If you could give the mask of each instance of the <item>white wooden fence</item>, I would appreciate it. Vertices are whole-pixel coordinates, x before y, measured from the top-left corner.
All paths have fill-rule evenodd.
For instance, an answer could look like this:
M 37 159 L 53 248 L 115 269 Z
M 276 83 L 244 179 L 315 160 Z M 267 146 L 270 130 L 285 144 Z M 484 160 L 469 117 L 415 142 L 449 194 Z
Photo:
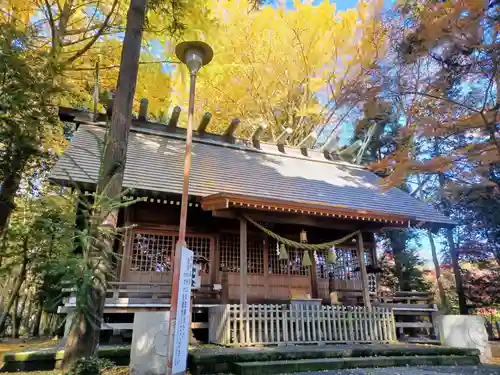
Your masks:
M 391 310 L 387 308 L 373 307 L 371 311 L 363 307 L 353 306 L 261 305 L 242 305 L 233 304 L 209 307 L 209 339 L 211 343 L 230 346 L 244 346 L 276 344 L 323 343 L 384 343 L 391 342 L 396 340 L 394 317 Z

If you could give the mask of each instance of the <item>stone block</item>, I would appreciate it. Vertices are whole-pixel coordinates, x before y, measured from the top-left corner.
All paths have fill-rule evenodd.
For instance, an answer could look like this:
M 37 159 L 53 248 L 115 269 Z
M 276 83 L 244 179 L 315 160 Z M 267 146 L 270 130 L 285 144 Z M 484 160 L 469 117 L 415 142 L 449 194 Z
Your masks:
M 485 326 L 485 321 L 484 317 L 478 316 L 456 315 L 442 315 L 437 317 L 436 322 L 442 345 L 458 348 L 467 348 L 478 349 L 480 352 L 482 361 L 488 360 L 491 356 L 491 352 L 488 340 L 488 335 Z
M 166 371 L 166 348 L 168 337 L 168 331 L 169 311 L 162 312 L 136 312 L 134 318 L 130 360 L 130 375 L 164 375 Z

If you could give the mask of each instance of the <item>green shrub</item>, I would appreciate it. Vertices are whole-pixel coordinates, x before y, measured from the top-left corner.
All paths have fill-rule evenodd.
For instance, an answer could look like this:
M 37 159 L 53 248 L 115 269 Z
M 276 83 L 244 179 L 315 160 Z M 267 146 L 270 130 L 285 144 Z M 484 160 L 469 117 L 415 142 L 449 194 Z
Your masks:
M 109 359 L 93 357 L 86 357 L 88 358 L 83 358 L 76 361 L 67 375 L 100 375 L 102 370 L 108 369 L 114 366 L 114 365 Z

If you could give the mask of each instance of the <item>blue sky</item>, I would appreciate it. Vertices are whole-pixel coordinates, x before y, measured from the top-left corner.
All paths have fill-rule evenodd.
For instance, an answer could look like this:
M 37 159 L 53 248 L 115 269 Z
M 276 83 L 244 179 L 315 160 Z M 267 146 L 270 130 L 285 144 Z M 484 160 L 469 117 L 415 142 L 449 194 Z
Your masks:
M 357 0 L 340 0 L 336 1 L 330 1 L 330 3 L 335 3 L 338 10 L 340 11 L 356 7 L 356 6 L 358 2 Z M 384 0 L 385 7 L 387 7 L 393 4 L 395 0 Z M 288 8 L 293 8 L 293 0 L 286 0 L 287 9 Z M 316 5 L 322 2 L 324 0 L 313 0 L 313 5 Z
M 338 1 L 331 1 L 331 3 L 336 3 L 338 11 L 339 10 L 344 10 L 356 7 L 356 5 L 358 1 L 356 0 L 340 0 Z M 287 0 L 287 7 L 289 8 L 293 8 L 293 0 Z M 314 0 L 312 5 L 314 5 L 318 4 L 322 2 L 322 0 Z

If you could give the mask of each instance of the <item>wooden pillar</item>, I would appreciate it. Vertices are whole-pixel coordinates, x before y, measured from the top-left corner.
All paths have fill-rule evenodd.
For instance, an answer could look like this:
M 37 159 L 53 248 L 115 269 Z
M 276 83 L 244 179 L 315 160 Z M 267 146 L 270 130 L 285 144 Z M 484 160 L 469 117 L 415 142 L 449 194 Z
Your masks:
M 267 236 L 262 240 L 264 241 L 263 246 L 263 252 L 264 260 L 263 258 L 264 270 L 264 293 L 262 297 L 264 297 L 261 299 L 267 300 L 269 295 L 268 291 L 269 289 L 270 276 L 269 267 L 269 239 Z
M 247 263 L 247 222 L 245 218 L 240 218 L 240 304 L 246 306 L 247 304 L 248 272 Z
M 212 252 L 210 268 L 212 273 L 211 274 L 211 282 L 212 284 L 216 284 L 220 283 L 221 278 L 220 277 L 221 272 L 223 271 L 221 267 L 220 256 L 220 246 L 219 235 L 217 235 L 214 240 L 214 251 Z
M 367 307 L 370 312 L 371 310 L 371 304 L 369 292 L 368 279 L 364 255 L 364 248 L 363 241 L 362 232 L 359 232 L 357 236 L 357 245 L 359 264 L 363 289 L 363 302 L 366 308 Z
M 311 251 L 312 262 L 310 275 L 311 277 L 311 297 L 314 298 L 318 298 L 318 289 L 317 274 L 316 261 L 314 255 L 314 251 Z
M 220 295 L 220 303 L 223 304 L 228 304 L 229 302 L 229 287 L 228 274 L 228 270 L 226 266 L 222 266 L 220 272 L 221 270 L 221 283 L 222 289 Z
M 379 266 L 378 261 L 376 247 L 376 242 L 375 233 L 371 232 L 370 235 L 371 240 L 372 244 L 370 249 L 371 255 L 372 253 L 373 264 L 374 268 Z M 379 295 L 381 274 L 375 274 L 376 289 L 375 291 L 377 295 Z

